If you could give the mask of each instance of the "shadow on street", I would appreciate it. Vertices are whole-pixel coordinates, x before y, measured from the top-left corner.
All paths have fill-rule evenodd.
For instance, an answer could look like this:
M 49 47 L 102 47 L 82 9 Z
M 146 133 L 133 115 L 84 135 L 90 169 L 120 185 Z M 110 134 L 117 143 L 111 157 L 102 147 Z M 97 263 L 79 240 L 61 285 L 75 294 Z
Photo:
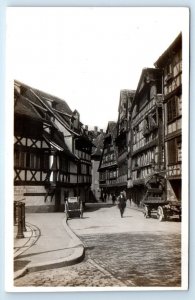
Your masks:
M 106 203 L 102 202 L 103 203 L 85 203 L 84 213 L 85 211 L 90 212 L 96 211 L 98 210 L 105 207 L 106 208 L 114 206 L 114 205 L 110 203 Z

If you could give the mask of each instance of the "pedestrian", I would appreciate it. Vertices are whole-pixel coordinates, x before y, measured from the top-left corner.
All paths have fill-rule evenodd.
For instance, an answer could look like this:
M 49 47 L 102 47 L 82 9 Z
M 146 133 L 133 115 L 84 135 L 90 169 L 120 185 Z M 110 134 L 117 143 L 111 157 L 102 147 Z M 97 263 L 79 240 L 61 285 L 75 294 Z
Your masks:
M 107 193 L 105 193 L 104 196 L 104 202 L 106 202 L 107 198 Z
M 126 198 L 123 192 L 120 192 L 120 194 L 117 200 L 118 200 L 118 207 L 120 211 L 121 217 L 122 219 L 126 206 Z
M 112 195 L 112 200 L 114 206 L 116 201 L 116 196 L 114 192 Z
M 102 196 L 102 200 L 104 203 L 105 198 L 105 194 L 103 192 Z

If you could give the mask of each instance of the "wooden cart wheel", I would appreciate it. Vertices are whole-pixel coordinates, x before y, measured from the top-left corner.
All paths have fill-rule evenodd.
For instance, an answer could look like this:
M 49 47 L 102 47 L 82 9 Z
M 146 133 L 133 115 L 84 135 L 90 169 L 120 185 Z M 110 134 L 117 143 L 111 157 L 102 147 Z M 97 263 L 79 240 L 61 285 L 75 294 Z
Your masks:
M 157 211 L 157 215 L 158 219 L 160 222 L 164 220 L 165 218 L 164 214 L 163 207 L 159 206 Z

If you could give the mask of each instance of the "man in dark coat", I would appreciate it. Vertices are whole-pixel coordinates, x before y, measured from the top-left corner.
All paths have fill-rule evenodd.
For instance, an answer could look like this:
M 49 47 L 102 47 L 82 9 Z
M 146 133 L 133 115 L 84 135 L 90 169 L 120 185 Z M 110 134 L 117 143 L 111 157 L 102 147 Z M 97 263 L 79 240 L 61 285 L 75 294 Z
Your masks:
M 126 198 L 123 192 L 120 192 L 120 194 L 118 198 L 118 206 L 120 211 L 121 217 L 122 219 L 126 205 Z

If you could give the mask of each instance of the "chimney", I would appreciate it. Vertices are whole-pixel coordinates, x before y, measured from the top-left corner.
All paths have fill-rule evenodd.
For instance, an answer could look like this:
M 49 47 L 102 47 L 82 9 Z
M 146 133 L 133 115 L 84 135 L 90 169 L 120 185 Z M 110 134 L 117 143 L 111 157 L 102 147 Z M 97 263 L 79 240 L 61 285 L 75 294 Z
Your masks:
M 100 133 L 103 133 L 103 129 L 100 129 Z
M 85 125 L 85 130 L 87 134 L 88 132 L 88 125 Z

